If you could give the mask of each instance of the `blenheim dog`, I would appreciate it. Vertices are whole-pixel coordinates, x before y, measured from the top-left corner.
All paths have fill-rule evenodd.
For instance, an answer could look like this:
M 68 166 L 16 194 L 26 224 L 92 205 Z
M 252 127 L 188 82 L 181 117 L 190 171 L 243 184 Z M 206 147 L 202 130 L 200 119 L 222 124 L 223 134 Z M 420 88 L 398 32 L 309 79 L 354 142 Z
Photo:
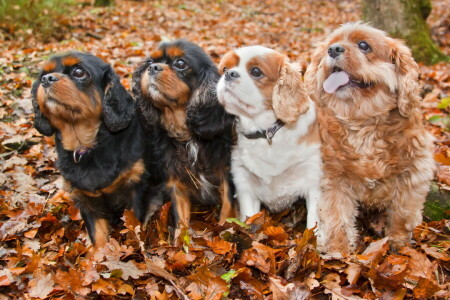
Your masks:
M 35 114 L 34 125 L 39 132 L 47 136 L 55 134 L 56 150 L 58 155 L 57 166 L 70 189 L 71 195 L 78 205 L 91 240 L 97 247 L 107 243 L 109 226 L 120 220 L 125 208 L 132 208 L 139 219 L 143 221 L 148 207 L 147 195 L 148 185 L 145 155 L 148 147 L 144 137 L 144 132 L 135 113 L 135 105 L 132 98 L 121 84 L 120 80 L 109 64 L 92 55 L 76 52 L 72 52 L 54 57 L 45 63 L 37 81 L 33 85 L 32 92 Z
M 322 176 L 319 133 L 316 118 L 315 104 L 308 96 L 302 80 L 300 70 L 290 63 L 286 57 L 277 51 L 260 46 L 239 48 L 226 54 L 220 62 L 219 69 L 223 74 L 217 86 L 218 99 L 227 111 L 237 116 L 238 141 L 232 152 L 232 172 L 236 187 L 242 220 L 258 212 L 262 203 L 271 211 L 277 212 L 288 208 L 301 197 L 305 197 L 308 211 L 307 224 L 309 229 L 317 225 L 318 219 L 316 206 L 321 196 L 320 181 Z
M 324 166 L 323 195 L 320 205 L 319 215 L 325 237 L 322 247 L 324 251 L 331 253 L 346 253 L 354 249 L 358 235 L 355 225 L 355 220 L 360 206 L 370 210 L 386 210 L 388 217 L 388 224 L 385 233 L 396 247 L 410 241 L 412 229 L 422 221 L 422 210 L 434 169 L 432 138 L 424 129 L 421 117 L 418 88 L 418 67 L 412 57 L 409 49 L 400 41 L 389 37 L 383 32 L 362 23 L 348 23 L 339 28 L 320 45 L 315 52 L 305 75 L 308 89 L 318 104 L 318 110 Z
M 173 42 L 161 43 L 148 59 L 139 66 L 133 76 L 133 91 L 136 97 L 140 115 L 155 142 L 155 148 L 151 151 L 154 155 L 152 169 L 158 170 L 159 174 L 151 178 L 154 183 L 160 182 L 161 191 L 166 200 L 171 200 L 176 224 L 189 227 L 191 202 L 210 205 L 221 202 L 220 222 L 224 222 L 226 218 L 233 215 L 232 198 L 229 180 L 229 163 L 231 150 L 233 119 L 218 102 L 215 91 L 215 86 L 220 76 L 209 56 L 199 46 L 184 40 L 178 40 Z

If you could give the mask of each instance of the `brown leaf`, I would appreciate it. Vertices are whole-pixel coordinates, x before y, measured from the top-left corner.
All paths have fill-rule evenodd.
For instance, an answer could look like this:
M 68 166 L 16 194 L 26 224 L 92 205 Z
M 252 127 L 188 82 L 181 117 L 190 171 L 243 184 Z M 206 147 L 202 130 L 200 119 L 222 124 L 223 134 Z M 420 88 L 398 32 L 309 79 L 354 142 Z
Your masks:
M 440 290 L 441 290 L 441 287 L 433 281 L 428 279 L 424 278 L 421 277 L 413 291 L 414 297 L 420 299 L 426 299 L 431 298 L 434 294 Z
M 407 274 L 409 261 L 408 257 L 397 255 L 389 255 L 381 265 L 376 269 L 372 269 L 368 272 L 368 276 L 372 281 L 373 285 L 378 289 L 386 289 L 395 290 L 399 289 L 403 287 L 405 275 Z
M 275 274 L 275 254 L 280 251 L 264 245 L 260 243 L 254 241 L 252 244 L 252 248 L 247 249 L 243 252 L 239 261 L 249 266 L 253 266 L 265 273 Z
M 99 279 L 98 281 L 92 284 L 92 291 L 93 291 L 99 294 L 109 295 L 114 296 L 117 294 L 117 290 L 114 282 L 113 279 L 103 280 L 105 279 Z
M 277 240 L 281 242 L 285 241 L 288 237 L 287 233 L 285 231 L 282 227 L 276 226 L 268 226 L 265 230 L 264 228 L 264 233 L 269 237 L 273 239 Z
M 136 279 L 143 275 L 144 271 L 139 268 L 134 261 L 123 262 L 119 261 L 108 261 L 106 262 L 100 263 L 104 265 L 109 269 L 109 271 L 117 270 L 121 270 L 122 271 L 121 276 L 122 279 L 127 280 L 131 277 L 132 278 Z
M 196 257 L 195 255 L 191 254 L 185 253 L 182 251 L 179 251 L 175 252 L 170 252 L 167 259 L 166 263 L 167 267 L 171 270 L 177 270 L 182 271 L 186 269 L 191 263 L 195 261 Z
M 146 261 L 147 271 L 154 275 L 158 276 L 165 279 L 169 281 L 175 281 L 176 279 L 176 277 L 171 274 L 157 265 L 155 263 L 148 259 L 146 259 Z
M 46 274 L 42 273 L 38 273 L 38 275 L 30 281 L 28 285 L 29 295 L 32 297 L 36 297 L 42 299 L 46 298 L 50 293 L 53 290 L 54 282 L 52 278 L 52 274 L 50 273 Z
M 141 225 L 140 221 L 139 221 L 131 210 L 125 210 L 122 218 L 121 218 L 124 222 L 124 226 L 130 230 L 135 231 L 135 227 L 136 228 Z
M 410 256 L 409 264 L 409 268 L 408 277 L 414 281 L 418 281 L 420 277 L 425 278 L 431 280 L 435 280 L 434 274 L 437 268 L 437 262 L 431 262 L 425 254 L 421 253 L 410 247 L 403 247 L 398 251 L 402 254 Z
M 190 297 L 194 299 L 202 299 L 221 300 L 224 293 L 228 292 L 229 290 L 227 283 L 216 274 L 210 271 L 209 266 L 203 266 L 198 269 L 196 273 L 187 276 L 187 279 L 192 282 L 187 288 Z
M 82 273 L 78 272 L 78 271 L 71 268 L 68 273 L 61 270 L 57 271 L 54 278 L 56 283 L 64 290 L 71 293 L 78 295 L 85 296 L 89 294 L 90 290 L 89 288 L 83 287 L 82 280 Z
M 273 300 L 288 300 L 292 299 L 299 300 L 306 300 L 311 298 L 311 294 L 308 289 L 304 286 L 299 284 L 289 283 L 281 277 L 269 277 L 269 287 L 272 294 Z
M 450 261 L 450 256 L 444 251 L 448 251 L 448 249 L 443 249 L 443 251 L 439 251 L 440 249 L 436 247 L 431 247 L 426 244 L 422 244 L 421 246 L 422 250 L 424 250 L 426 254 L 437 259 L 444 261 Z
M 380 296 L 379 300 L 403 300 L 406 294 L 407 290 L 404 288 L 393 291 L 386 291 Z
M 387 252 L 389 250 L 388 237 L 379 240 L 371 243 L 365 250 L 361 255 L 357 255 L 357 259 L 362 263 L 366 265 L 375 266 L 377 266 L 381 259 Z
M 233 243 L 228 242 L 218 237 L 214 237 L 212 241 L 207 241 L 207 245 L 216 253 L 222 255 L 232 252 L 233 254 L 235 251 L 235 244 Z
M 339 275 L 335 273 L 331 273 L 327 275 L 326 275 L 322 283 L 325 288 L 325 294 L 330 294 L 332 295 L 332 299 L 340 299 L 335 297 L 337 296 L 338 298 L 341 294 L 342 296 L 341 287 L 341 280 Z
M 347 274 L 347 281 L 348 281 L 350 285 L 355 285 L 357 282 L 361 274 L 362 268 L 362 266 L 361 265 L 349 262 L 347 267 L 344 272 Z
M 237 277 L 232 280 L 232 284 L 238 284 L 241 291 L 248 295 L 252 299 L 264 299 L 264 295 L 269 292 L 269 287 L 263 282 L 257 279 L 254 275 L 251 269 L 244 267 L 246 268 L 241 268 L 239 273 Z

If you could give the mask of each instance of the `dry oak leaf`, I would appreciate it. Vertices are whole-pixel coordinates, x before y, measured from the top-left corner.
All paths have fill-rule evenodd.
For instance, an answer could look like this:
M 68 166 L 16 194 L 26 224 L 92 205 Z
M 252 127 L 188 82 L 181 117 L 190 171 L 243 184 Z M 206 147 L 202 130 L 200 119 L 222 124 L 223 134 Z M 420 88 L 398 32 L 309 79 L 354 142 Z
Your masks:
M 29 290 L 29 296 L 34 297 L 40 298 L 42 299 L 47 297 L 53 289 L 54 283 L 51 272 L 47 274 L 39 273 L 38 273 L 36 277 L 30 281 L 28 286 Z
M 385 289 L 396 290 L 402 288 L 404 281 L 405 276 L 408 270 L 408 257 L 397 255 L 389 255 L 385 260 L 378 268 L 374 268 L 370 269 L 367 275 L 371 281 L 374 286 L 378 289 Z
M 379 299 L 382 300 L 403 300 L 406 294 L 407 290 L 406 288 L 402 288 L 395 291 L 391 291 L 389 290 L 382 293 Z
M 365 250 L 362 254 L 358 255 L 357 256 L 358 261 L 366 265 L 373 266 L 377 266 L 381 259 L 387 252 L 389 250 L 388 237 L 379 240 L 371 243 Z
M 426 254 L 434 258 L 444 261 L 450 261 L 450 257 L 446 252 L 442 252 L 436 247 L 431 247 L 426 244 L 422 244 L 421 246 L 422 250 L 424 250 Z M 448 251 L 448 249 L 444 249 L 444 251 Z
M 425 254 L 421 253 L 410 247 L 404 247 L 399 250 L 399 253 L 410 256 L 409 263 L 409 269 L 408 273 L 406 277 L 407 277 L 414 281 L 418 282 L 421 277 L 431 280 L 435 280 L 435 272 L 438 266 L 437 261 L 431 262 Z
M 57 271 L 54 278 L 56 283 L 64 290 L 78 295 L 85 296 L 89 294 L 90 290 L 89 288 L 83 287 L 82 283 L 82 277 L 83 277 L 82 273 L 75 270 L 71 268 L 68 273 L 60 270 Z
M 102 279 L 99 279 L 98 281 L 92 284 L 92 291 L 93 291 L 99 294 L 111 295 L 112 296 L 116 295 L 117 292 L 116 285 L 115 285 L 113 280 L 111 279 L 106 280 Z
M 105 267 L 107 267 L 109 271 L 117 270 L 121 270 L 122 271 L 121 276 L 122 279 L 127 280 L 131 277 L 137 280 L 140 276 L 144 275 L 145 272 L 138 267 L 134 261 L 123 262 L 121 261 L 107 261 L 100 264 L 107 266 Z
M 253 266 L 265 273 L 275 274 L 275 253 L 282 251 L 282 250 L 275 249 L 254 241 L 252 243 L 252 248 L 247 249 L 243 252 L 239 261 L 249 266 Z
M 239 269 L 239 273 L 236 277 L 232 279 L 232 284 L 239 284 L 239 288 L 247 295 L 251 297 L 251 299 L 264 299 L 264 295 L 270 293 L 269 288 L 267 284 L 263 282 L 258 280 L 254 275 L 251 269 L 246 267 Z
M 331 299 L 333 300 L 362 299 L 359 297 L 351 295 L 349 296 L 344 296 L 341 289 L 341 280 L 339 274 L 335 273 L 331 273 L 326 275 L 322 283 L 325 288 L 325 294 L 331 294 Z
M 433 281 L 425 278 L 419 278 L 419 280 L 416 286 L 413 291 L 414 297 L 420 299 L 427 299 L 431 298 L 434 294 L 440 290 L 441 290 L 441 287 Z
M 86 286 L 100 279 L 100 275 L 97 270 L 95 261 L 89 260 L 84 260 L 79 263 L 83 276 L 82 274 L 83 282 L 81 283 L 85 286 Z
M 177 278 L 164 269 L 159 266 L 154 262 L 149 259 L 146 259 L 146 261 L 147 271 L 152 274 L 160 277 L 165 279 L 169 281 L 175 281 L 176 279 Z
M 236 247 L 234 243 L 231 243 L 224 240 L 216 236 L 217 237 L 214 237 L 212 241 L 208 240 L 207 243 L 208 246 L 211 247 L 212 251 L 220 255 L 223 255 L 232 252 L 234 253 L 236 251 Z
M 310 291 L 306 287 L 301 285 L 297 285 L 293 283 L 288 283 L 285 279 L 278 277 L 269 277 L 269 287 L 272 294 L 272 300 L 288 300 L 292 299 L 299 300 L 305 300 L 310 299 L 311 295 Z
M 178 251 L 176 252 L 171 252 L 168 254 L 168 258 L 166 262 L 168 268 L 172 270 L 185 270 L 185 268 L 189 266 L 191 263 L 195 261 L 196 257 L 195 255 L 191 254 L 185 253 L 182 251 Z
M 193 299 L 199 299 L 222 300 L 224 293 L 228 292 L 229 288 L 227 282 L 209 270 L 210 269 L 206 266 L 199 268 L 197 272 L 193 274 L 188 276 L 187 279 L 192 282 L 186 289 L 189 293 L 189 297 Z
M 137 235 L 138 234 L 139 234 L 141 230 L 140 231 L 141 222 L 139 221 L 131 210 L 125 210 L 122 218 L 121 218 L 124 222 L 124 226 L 130 230 L 135 231 Z
M 347 281 L 348 281 L 350 285 L 355 285 L 357 282 L 361 274 L 362 268 L 362 266 L 361 265 L 349 262 L 347 267 L 344 272 L 347 274 Z
M 10 270 L 5 268 L 6 269 L 0 270 L 0 286 L 9 286 L 14 280 Z
M 283 228 L 278 226 L 270 226 L 266 228 L 265 227 L 264 233 L 269 237 L 278 241 L 282 242 L 289 238 L 287 234 Z

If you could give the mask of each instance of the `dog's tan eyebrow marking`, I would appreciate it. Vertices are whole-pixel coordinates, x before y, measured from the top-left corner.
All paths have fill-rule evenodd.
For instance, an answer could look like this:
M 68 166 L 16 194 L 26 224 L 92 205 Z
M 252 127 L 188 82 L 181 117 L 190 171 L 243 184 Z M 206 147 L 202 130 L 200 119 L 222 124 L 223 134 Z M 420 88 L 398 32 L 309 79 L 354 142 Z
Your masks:
M 62 58 L 62 63 L 65 67 L 66 66 L 70 67 L 77 64 L 81 61 L 76 57 L 72 56 L 69 56 Z
M 44 72 L 50 73 L 52 71 L 56 68 L 56 62 L 54 61 L 49 61 L 45 62 L 45 63 L 42 68 Z
M 153 50 L 155 51 L 151 52 L 150 57 L 154 59 L 158 59 L 162 57 L 163 57 L 163 51 L 159 49 L 157 50 Z
M 239 65 L 240 59 L 240 57 L 233 51 L 225 54 L 220 63 L 218 68 L 220 73 L 222 74 L 225 72 L 223 71 L 224 67 L 225 67 L 229 69 Z
M 166 51 L 169 56 L 173 57 L 177 57 L 182 56 L 184 55 L 184 51 L 181 49 L 177 47 L 168 47 Z

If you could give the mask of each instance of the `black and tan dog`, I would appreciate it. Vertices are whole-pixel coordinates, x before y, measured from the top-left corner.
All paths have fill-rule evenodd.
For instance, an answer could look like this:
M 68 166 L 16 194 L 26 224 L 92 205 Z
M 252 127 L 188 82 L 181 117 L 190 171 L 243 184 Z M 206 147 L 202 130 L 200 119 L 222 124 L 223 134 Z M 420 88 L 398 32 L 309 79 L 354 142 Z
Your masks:
M 97 247 L 107 243 L 109 226 L 120 220 L 125 208 L 132 208 L 137 217 L 141 220 L 145 218 L 151 194 L 149 191 L 147 165 L 148 142 L 135 112 L 135 104 L 131 96 L 121 84 L 119 78 L 109 64 L 92 55 L 76 52 L 72 52 L 54 57 L 45 63 L 39 78 L 33 85 L 32 92 L 35 115 L 34 125 L 39 132 L 48 136 L 55 134 L 56 148 L 58 156 L 57 167 L 68 185 L 73 199 L 79 207 L 91 240 Z
M 161 43 L 148 59 L 139 66 L 133 76 L 133 91 L 136 97 L 139 112 L 149 132 L 154 133 L 155 148 L 151 151 L 155 157 L 151 168 L 160 171 L 153 177 L 154 182 L 160 181 L 161 190 L 173 203 L 176 225 L 188 226 L 190 221 L 191 203 L 211 205 L 221 202 L 220 222 L 224 222 L 226 218 L 233 215 L 229 177 L 229 169 L 233 119 L 218 102 L 215 90 L 215 86 L 220 77 L 216 67 L 210 58 L 199 46 L 184 40 L 178 40 L 170 43 Z

